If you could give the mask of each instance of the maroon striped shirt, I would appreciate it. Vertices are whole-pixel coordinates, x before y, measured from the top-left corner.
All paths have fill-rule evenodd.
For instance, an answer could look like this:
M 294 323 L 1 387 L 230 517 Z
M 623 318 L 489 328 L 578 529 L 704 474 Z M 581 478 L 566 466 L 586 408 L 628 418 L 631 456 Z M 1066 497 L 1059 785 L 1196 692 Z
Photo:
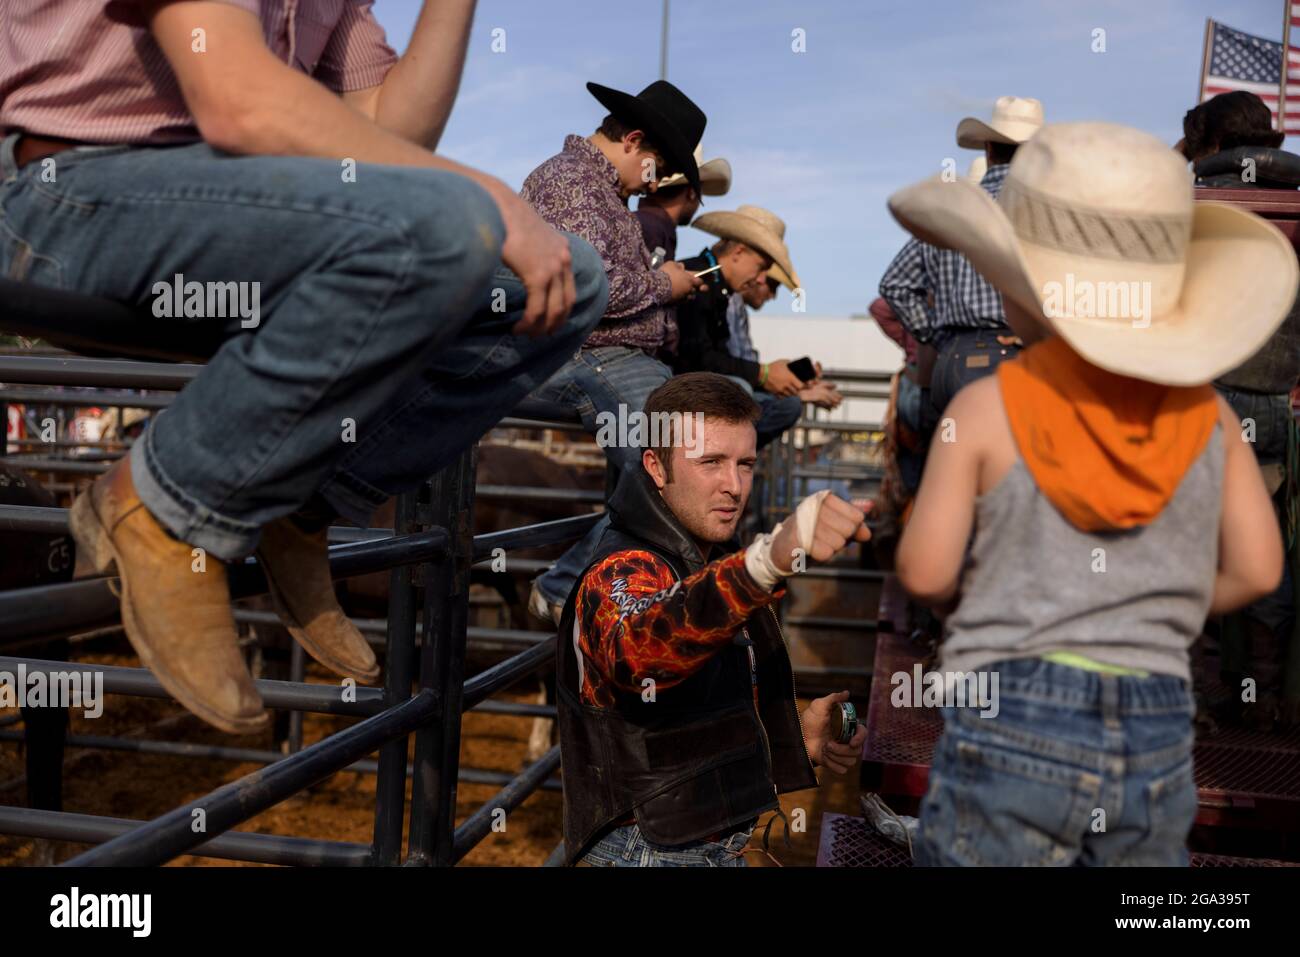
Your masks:
M 173 144 L 201 140 L 167 59 L 149 32 L 140 5 L 132 0 L 0 0 L 0 133 L 16 130 L 95 143 Z M 378 86 L 397 59 L 371 9 L 374 0 L 220 0 L 258 16 L 268 48 L 281 60 L 311 76 L 336 93 Z

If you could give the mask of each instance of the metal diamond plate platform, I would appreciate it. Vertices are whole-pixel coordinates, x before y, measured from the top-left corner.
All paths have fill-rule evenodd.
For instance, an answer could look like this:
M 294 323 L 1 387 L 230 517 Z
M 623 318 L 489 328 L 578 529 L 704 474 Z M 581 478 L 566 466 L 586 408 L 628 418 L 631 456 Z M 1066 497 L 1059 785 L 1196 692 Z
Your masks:
M 907 639 L 906 600 L 892 575 L 882 591 L 880 619 L 883 626 L 877 640 L 868 710 L 868 732 L 863 751 L 863 762 L 879 765 L 882 777 L 878 788 L 884 794 L 917 797 L 924 795 L 932 752 L 942 730 L 941 716 L 933 709 L 892 706 L 890 676 L 898 672 L 910 672 L 924 653 Z M 1261 802 L 1276 804 L 1300 803 L 1300 729 L 1287 733 L 1228 728 L 1197 740 L 1194 755 L 1195 774 L 1202 805 L 1208 808 L 1252 807 Z M 1294 829 L 1300 829 L 1300 808 L 1293 808 Z M 1217 823 L 1206 818 L 1202 823 Z
M 821 838 L 817 860 L 817 867 L 911 867 L 912 863 L 906 851 L 881 837 L 861 817 L 829 812 L 822 817 Z M 1300 867 L 1298 864 L 1274 860 L 1245 858 L 1222 855 L 1192 853 L 1190 866 L 1207 868 L 1270 867 Z
M 817 867 L 911 867 L 912 863 L 907 851 L 886 840 L 869 827 L 863 818 L 845 814 L 829 812 L 822 816 L 821 838 L 817 860 Z

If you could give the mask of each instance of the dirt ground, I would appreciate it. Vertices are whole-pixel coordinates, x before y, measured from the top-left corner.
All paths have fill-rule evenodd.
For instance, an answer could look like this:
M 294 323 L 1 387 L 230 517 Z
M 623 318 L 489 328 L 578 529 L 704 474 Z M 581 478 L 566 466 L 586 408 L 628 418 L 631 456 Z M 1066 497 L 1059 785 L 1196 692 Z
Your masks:
M 70 747 L 65 760 L 64 811 L 137 819 L 151 819 L 257 769 L 257 764 L 199 758 Z M 373 774 L 344 772 L 246 822 L 238 830 L 365 843 L 372 840 L 375 782 Z M 264 749 L 272 747 L 271 735 L 237 738 L 208 727 L 170 701 L 109 695 L 100 718 L 88 721 L 79 712 L 73 714 L 71 733 L 142 738 Z M 549 856 L 561 837 L 561 798 L 558 791 L 537 791 L 508 817 L 504 832 L 490 834 L 461 862 L 467 866 L 538 866 Z M 788 795 L 781 801 L 788 817 L 807 826 L 790 834 L 790 848 L 784 845 L 780 820 L 773 825 L 770 843 L 774 858 L 785 866 L 812 866 L 816 859 L 821 817 L 825 811 L 856 812 L 857 776 L 852 770 L 845 778 L 832 778 L 820 789 Z M 515 774 L 524 763 L 531 718 L 470 712 L 463 722 L 461 761 L 464 766 Z M 0 836 L 0 867 L 59 863 L 86 849 L 86 845 Z M 19 742 L 0 740 L 0 804 L 25 804 L 23 756 Z M 457 797 L 458 823 L 495 795 L 500 786 L 460 782 Z M 304 720 L 304 742 L 309 744 L 348 725 L 353 719 L 310 714 Z M 753 866 L 776 866 L 758 848 L 765 815 L 745 859 Z M 81 660 L 135 666 L 137 661 L 127 655 L 84 655 Z M 235 862 L 185 856 L 168 866 L 222 866 Z M 534 700 L 525 685 L 499 700 Z M 324 673 L 309 672 L 309 680 L 325 680 Z

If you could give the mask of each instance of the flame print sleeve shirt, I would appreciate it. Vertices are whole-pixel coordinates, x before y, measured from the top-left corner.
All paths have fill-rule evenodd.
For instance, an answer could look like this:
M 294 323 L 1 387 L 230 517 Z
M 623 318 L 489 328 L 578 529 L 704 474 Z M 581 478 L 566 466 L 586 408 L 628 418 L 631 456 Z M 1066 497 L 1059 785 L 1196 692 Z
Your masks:
M 614 705 L 616 691 L 642 693 L 645 679 L 652 679 L 657 690 L 667 689 L 689 677 L 722 649 L 732 644 L 736 632 L 755 611 L 782 598 L 783 588 L 769 593 L 756 583 L 745 568 L 743 551 L 734 552 L 678 582 L 670 565 L 647 550 L 625 550 L 603 559 L 582 578 L 577 597 L 579 683 L 582 703 L 605 708 Z

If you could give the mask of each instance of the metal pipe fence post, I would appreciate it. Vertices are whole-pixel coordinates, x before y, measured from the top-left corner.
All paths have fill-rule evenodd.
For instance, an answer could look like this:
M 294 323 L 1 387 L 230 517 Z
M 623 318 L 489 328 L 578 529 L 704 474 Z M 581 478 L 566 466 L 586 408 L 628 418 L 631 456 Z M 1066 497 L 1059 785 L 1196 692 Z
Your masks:
M 411 697 L 415 644 L 415 587 L 412 574 L 416 569 L 399 565 L 390 571 L 390 593 L 386 635 L 384 707 L 390 708 Z M 378 866 L 395 866 L 400 863 L 405 801 L 407 758 L 407 737 L 403 736 L 384 745 L 379 751 L 379 768 L 376 781 L 376 804 L 372 863 Z M 397 498 L 394 526 L 396 536 L 410 534 L 416 525 L 416 492 L 406 492 Z
M 301 750 L 303 745 L 303 711 L 290 711 L 288 726 L 288 753 L 292 754 Z M 291 641 L 290 682 L 305 683 L 306 657 L 304 649 L 297 641 Z
M 433 479 L 431 500 L 432 520 L 445 526 L 451 534 L 447 559 L 438 566 L 425 590 L 424 636 L 420 664 L 420 687 L 432 691 L 439 704 L 438 717 L 417 731 L 414 759 L 408 865 L 445 867 L 454 865 L 454 831 L 461 731 L 471 566 L 473 562 L 473 516 L 477 448 L 472 448 Z

